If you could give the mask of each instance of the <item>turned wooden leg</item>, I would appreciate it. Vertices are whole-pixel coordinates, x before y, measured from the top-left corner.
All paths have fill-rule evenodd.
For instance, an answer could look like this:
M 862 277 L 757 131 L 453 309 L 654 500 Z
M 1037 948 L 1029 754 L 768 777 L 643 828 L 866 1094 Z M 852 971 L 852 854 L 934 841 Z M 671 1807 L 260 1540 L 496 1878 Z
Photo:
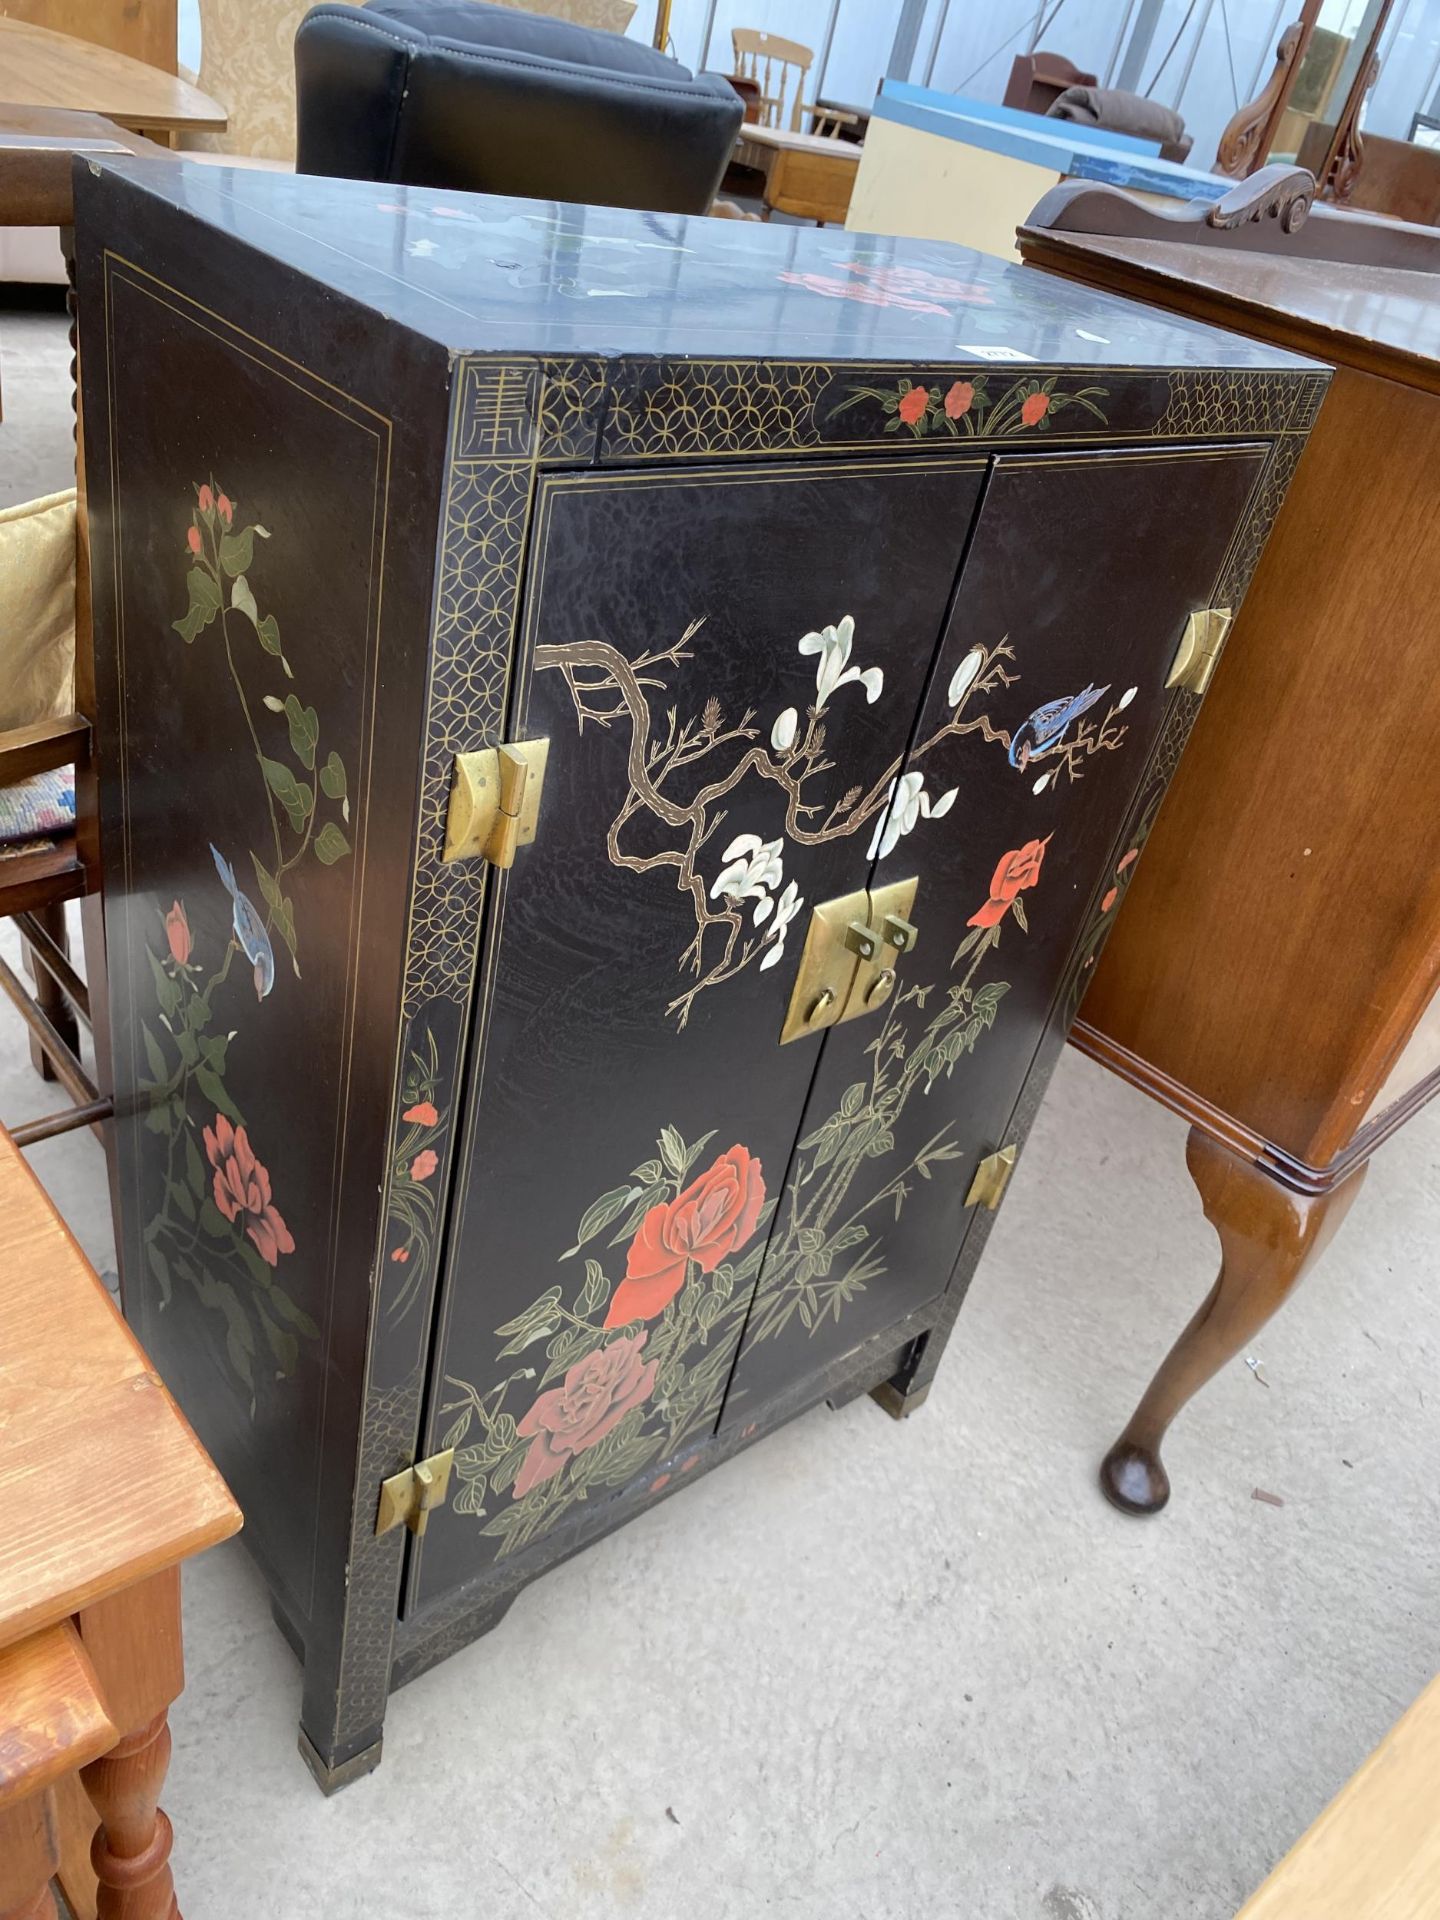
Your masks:
M 1222 1253 L 1220 1273 L 1211 1292 L 1168 1355 L 1100 1469 L 1100 1486 L 1111 1503 L 1132 1515 L 1157 1513 L 1169 1499 L 1170 1484 L 1159 1454 L 1163 1439 L 1176 1414 L 1216 1372 L 1250 1342 L 1320 1255 L 1343 1220 L 1362 1183 L 1368 1162 L 1326 1194 L 1308 1197 L 1285 1188 L 1265 1172 L 1192 1127 L 1187 1140 L 1187 1166 L 1198 1189 L 1206 1216 L 1219 1234 Z
M 26 942 L 24 949 L 25 966 L 35 985 L 35 1002 L 56 1028 L 72 1052 L 78 1053 L 80 1039 L 78 1022 L 64 994 L 43 962 L 34 956 Z M 34 918 L 64 952 L 69 954 L 64 903 L 52 903 L 34 909 Z M 58 1077 L 38 1042 L 32 1037 L 29 1042 L 32 1065 L 44 1080 L 53 1081 Z
M 0 1920 L 55 1920 L 58 1913 L 50 1882 L 59 1862 L 47 1793 L 41 1792 L 14 1806 L 0 1811 Z
M 100 1920 L 179 1920 L 169 1862 L 172 1843 L 171 1824 L 157 1804 L 170 1758 L 171 1741 L 166 1711 L 145 1726 L 120 1741 L 109 1753 L 82 1769 L 82 1781 L 100 1819 L 90 1856 L 99 1883 L 97 1909 Z

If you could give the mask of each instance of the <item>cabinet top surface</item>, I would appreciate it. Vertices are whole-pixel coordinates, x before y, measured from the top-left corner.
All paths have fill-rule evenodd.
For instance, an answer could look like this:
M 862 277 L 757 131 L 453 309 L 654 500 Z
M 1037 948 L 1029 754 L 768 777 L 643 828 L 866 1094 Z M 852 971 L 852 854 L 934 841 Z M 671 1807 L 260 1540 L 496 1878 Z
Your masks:
M 1237 323 L 1301 340 L 1312 352 L 1331 361 L 1372 360 L 1377 353 L 1392 362 L 1396 378 L 1407 379 L 1406 367 L 1428 366 L 1432 378 L 1440 369 L 1440 274 L 1404 268 L 1183 244 L 1174 241 L 1045 232 L 1045 247 L 1117 267 L 1127 274 L 1127 283 L 1163 302 L 1193 294 L 1234 304 Z
M 574 206 L 179 162 L 88 162 L 89 173 L 116 179 L 453 349 L 468 352 L 578 352 L 938 363 L 1028 363 L 1063 366 L 1257 369 L 1302 368 L 1312 364 L 1279 349 L 951 245 L 725 219 Z M 124 254 L 124 233 L 111 201 L 96 234 L 102 244 Z M 77 226 L 83 242 L 93 182 L 77 174 Z

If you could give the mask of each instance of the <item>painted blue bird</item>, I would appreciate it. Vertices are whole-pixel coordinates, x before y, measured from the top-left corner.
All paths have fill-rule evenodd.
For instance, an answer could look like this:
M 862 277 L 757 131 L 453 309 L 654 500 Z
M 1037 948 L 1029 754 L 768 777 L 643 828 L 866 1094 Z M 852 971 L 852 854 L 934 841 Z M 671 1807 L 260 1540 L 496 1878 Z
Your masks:
M 1056 751 L 1070 725 L 1108 692 L 1108 685 L 1102 686 L 1090 685 L 1075 695 L 1054 700 L 1038 708 L 1015 730 L 1007 757 L 1012 765 L 1023 772 L 1029 762 Z
M 231 897 L 233 905 L 232 923 L 235 937 L 243 952 L 252 965 L 257 998 L 263 1000 L 273 988 L 275 977 L 275 959 L 270 939 L 260 915 L 247 895 L 239 889 L 232 867 L 212 844 L 210 848 L 219 876 Z

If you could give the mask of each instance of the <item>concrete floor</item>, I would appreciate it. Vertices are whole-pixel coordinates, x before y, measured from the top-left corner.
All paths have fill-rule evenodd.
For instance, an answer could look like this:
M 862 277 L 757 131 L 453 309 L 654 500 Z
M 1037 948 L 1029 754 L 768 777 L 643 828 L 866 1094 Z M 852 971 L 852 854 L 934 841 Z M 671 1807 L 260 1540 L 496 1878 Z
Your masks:
M 1052 1088 L 929 1405 L 901 1427 L 868 1402 L 812 1414 L 532 1587 L 497 1631 L 393 1698 L 380 1773 L 325 1802 L 293 1750 L 299 1675 L 241 1547 L 216 1550 L 186 1576 L 189 1687 L 174 1711 L 175 1757 L 165 1800 L 176 1826 L 176 1875 L 188 1920 L 676 1919 L 1227 1920 L 1436 1668 L 1437 1499 L 1432 1417 L 1440 1318 L 1433 1284 L 1440 1219 L 1440 1108 L 1411 1125 L 1379 1158 L 1337 1244 L 1291 1308 L 1255 1343 L 1267 1385 L 1238 1361 L 1189 1410 L 1167 1449 L 1176 1498 L 1156 1522 L 1116 1515 L 1094 1489 L 1094 1465 L 1165 1347 L 1209 1284 L 1216 1249 L 1183 1169 L 1184 1126 L 1086 1062 L 1067 1056 Z M 0 314 L 7 422 L 0 429 L 0 502 L 38 489 L 64 461 L 63 326 L 53 318 Z M 101 1154 L 87 1136 L 36 1148 L 35 1164 L 98 1265 L 111 1261 Z M 15 1020 L 0 1005 L 0 1114 L 12 1121 L 43 1108 Z

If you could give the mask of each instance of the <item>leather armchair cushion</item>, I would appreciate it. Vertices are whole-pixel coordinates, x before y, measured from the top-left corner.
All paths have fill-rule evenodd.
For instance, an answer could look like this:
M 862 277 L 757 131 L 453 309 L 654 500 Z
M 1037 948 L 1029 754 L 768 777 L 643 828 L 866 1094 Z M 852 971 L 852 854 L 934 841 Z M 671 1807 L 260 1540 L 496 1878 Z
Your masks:
M 381 0 L 365 8 L 319 5 L 305 19 L 296 40 L 300 171 L 459 189 L 675 211 L 702 211 L 709 206 L 730 156 L 743 109 L 732 89 L 717 76 L 698 76 L 640 43 L 548 17 L 462 0 Z

